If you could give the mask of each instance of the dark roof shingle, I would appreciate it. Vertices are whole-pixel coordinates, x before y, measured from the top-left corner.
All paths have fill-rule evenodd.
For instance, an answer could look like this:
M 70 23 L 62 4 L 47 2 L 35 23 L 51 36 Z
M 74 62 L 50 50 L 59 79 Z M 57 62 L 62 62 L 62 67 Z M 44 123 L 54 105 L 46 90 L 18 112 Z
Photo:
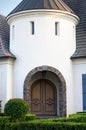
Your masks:
M 53 9 L 57 10 L 66 11 L 71 13 L 75 13 L 61 0 L 23 0 L 9 15 L 17 13 L 22 11 L 31 10 L 38 9 L 36 10 L 41 9 Z
M 86 0 L 64 0 L 65 3 L 74 11 L 77 16 L 79 16 L 80 20 L 80 21 L 76 28 L 76 49 L 75 53 L 71 56 L 72 59 L 77 58 L 86 58 Z
M 5 57 L 15 58 L 13 54 L 9 51 L 9 27 L 6 21 L 6 18 L 2 15 L 0 15 L 0 58 L 7 58 Z

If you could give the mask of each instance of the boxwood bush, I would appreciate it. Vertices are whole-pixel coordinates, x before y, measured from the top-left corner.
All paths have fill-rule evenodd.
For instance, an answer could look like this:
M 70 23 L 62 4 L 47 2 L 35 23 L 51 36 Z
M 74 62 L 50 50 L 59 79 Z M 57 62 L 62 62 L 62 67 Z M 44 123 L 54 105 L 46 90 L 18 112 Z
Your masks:
M 73 122 L 82 123 L 86 123 L 86 115 L 78 114 L 72 114 L 74 115 L 70 115 L 70 116 L 66 118 L 67 117 L 59 118 L 51 118 L 44 120 L 46 119 L 37 120 L 36 122 L 40 121 L 41 122 Z
M 22 117 L 19 121 L 22 122 L 27 122 L 35 120 L 36 122 L 36 115 L 34 114 L 26 114 L 26 115 Z
M 0 117 L 0 124 L 5 124 L 10 122 L 10 117 L 8 116 L 3 116 L 5 117 Z
M 25 121 L 37 120 L 36 119 L 36 115 L 34 114 L 26 114 L 25 117 Z
M 76 112 L 78 113 L 69 115 L 69 117 L 80 117 L 82 116 L 86 117 L 86 112 Z
M 40 123 L 41 122 L 38 123 L 34 122 L 30 123 L 32 122 L 28 123 L 15 123 L 7 124 L 5 128 L 2 130 L 86 130 L 86 123 L 71 123 L 73 122 L 69 123 L 63 123 L 57 122 L 59 123 L 53 122 L 54 123 L 48 122 L 42 123 L 44 122 Z
M 5 118 L 1 120 L 0 123 L 0 130 L 86 130 L 86 117 L 85 113 L 83 117 L 83 115 L 78 113 L 79 114 L 74 114 L 67 118 L 56 118 L 40 119 L 36 119 L 35 120 L 36 116 L 35 114 L 26 114 L 24 119 L 23 117 L 24 121 L 23 119 L 22 122 L 13 122 L 15 123 L 10 122 L 10 118 L 8 117 L 3 117 Z
M 26 115 L 26 114 L 29 110 L 29 106 L 26 101 L 22 100 L 24 99 L 17 98 L 15 99 L 11 99 L 5 104 L 5 108 L 4 109 L 5 115 L 10 116 L 13 121 L 17 121 L 21 119 L 22 117 Z
M 82 123 L 86 123 L 86 117 L 80 116 L 82 117 L 76 117 L 64 118 L 60 118 L 52 119 L 53 122 L 75 122 Z
M 10 122 L 10 117 L 6 116 L 2 116 L 1 118 L 0 116 L 0 130 L 4 130 L 6 124 Z

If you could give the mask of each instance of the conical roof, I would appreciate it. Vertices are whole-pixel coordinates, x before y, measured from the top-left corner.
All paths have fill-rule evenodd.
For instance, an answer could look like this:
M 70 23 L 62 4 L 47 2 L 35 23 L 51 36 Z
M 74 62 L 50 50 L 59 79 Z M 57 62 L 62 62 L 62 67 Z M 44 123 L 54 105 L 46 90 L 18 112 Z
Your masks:
M 72 13 L 75 13 L 61 0 L 23 0 L 9 15 L 23 11 L 31 10 L 46 9 L 52 9 L 56 10 L 65 11 Z
M 9 50 L 9 27 L 6 21 L 6 18 L 2 15 L 0 13 L 0 58 L 9 57 L 15 58 L 14 57 Z

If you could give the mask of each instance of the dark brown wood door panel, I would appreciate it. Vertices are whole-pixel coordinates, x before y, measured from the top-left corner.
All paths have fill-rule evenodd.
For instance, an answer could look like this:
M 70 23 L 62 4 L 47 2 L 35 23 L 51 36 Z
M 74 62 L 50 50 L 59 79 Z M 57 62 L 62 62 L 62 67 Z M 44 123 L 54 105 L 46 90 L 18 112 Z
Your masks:
M 47 80 L 41 80 L 43 79 L 39 80 L 32 85 L 31 90 L 31 113 L 34 113 L 38 115 L 56 115 L 56 103 L 57 105 L 56 101 L 57 103 L 56 98 L 56 89 L 54 85 L 49 81 Z
M 42 97 L 41 92 L 42 94 L 41 90 L 42 91 L 40 82 L 35 82 L 37 83 L 33 84 L 31 94 L 31 112 L 34 113 L 39 114 L 43 114 L 41 113 L 42 111 Z

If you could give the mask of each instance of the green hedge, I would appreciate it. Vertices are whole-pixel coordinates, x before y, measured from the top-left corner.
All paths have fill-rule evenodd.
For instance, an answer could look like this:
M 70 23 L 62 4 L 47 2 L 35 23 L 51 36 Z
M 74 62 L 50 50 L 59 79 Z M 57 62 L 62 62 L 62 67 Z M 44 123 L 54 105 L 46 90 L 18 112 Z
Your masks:
M 10 117 L 5 117 L 7 116 L 1 117 L 0 118 L 0 130 L 86 130 L 86 117 L 85 113 L 84 115 L 80 113 L 76 114 L 74 114 L 67 118 L 57 118 L 41 119 L 36 119 L 36 115 L 34 114 L 27 114 L 24 119 L 21 120 L 21 122 L 16 122 L 16 123 L 11 122 Z
M 10 117 L 5 116 L 7 117 L 3 116 L 5 117 L 0 117 L 0 130 L 4 130 L 5 125 L 10 122 Z
M 36 115 L 34 114 L 26 114 L 25 116 L 21 118 L 20 122 L 26 122 L 36 120 Z
M 79 113 L 69 115 L 69 117 L 81 117 L 82 116 L 86 117 L 86 112 L 77 112 Z
M 86 116 L 75 116 L 75 117 L 61 118 L 56 118 L 48 119 L 44 119 L 36 120 L 36 122 L 40 122 L 38 121 L 43 122 L 73 122 L 82 123 L 86 123 Z
M 26 114 L 25 117 L 24 117 L 19 121 L 22 122 L 22 121 L 25 122 L 35 120 L 36 120 L 36 115 L 34 114 Z M 5 124 L 11 122 L 13 122 L 9 116 L 0 116 L 0 124 Z
M 2 117 L 0 117 L 0 124 L 5 124 L 10 122 L 10 117 L 6 116 Z
M 86 124 L 86 112 L 79 112 L 76 114 L 69 115 L 69 118 L 66 119 L 69 120 L 73 122 L 85 122 Z
M 40 123 L 33 123 L 29 122 L 31 123 L 12 123 L 6 124 L 5 128 L 1 129 L 0 130 L 86 130 L 86 123 L 59 123 L 61 122 L 55 123 L 57 122 L 50 123 L 52 122 L 48 123 L 50 122 L 42 123 L 38 122 Z
M 25 119 L 25 121 L 29 121 L 34 120 L 36 119 L 36 115 L 34 114 L 26 114 Z
M 54 122 L 75 122 L 82 123 L 86 123 L 86 117 L 82 117 L 84 116 L 80 117 L 74 117 L 66 118 L 62 118 L 58 119 L 60 118 L 54 119 L 51 120 Z
M 21 125 L 22 120 L 25 125 L 25 122 L 29 122 L 36 119 L 36 115 L 34 114 L 26 114 L 25 118 L 24 118 L 18 123 L 19 122 L 15 123 L 12 123 L 12 121 L 10 117 L 8 116 L 4 116 L 0 117 L 0 130 L 5 130 L 9 129 L 10 130 L 14 130 L 16 127 L 16 130 L 19 129 L 17 127 L 18 124 L 19 127 L 21 127 L 19 125 Z M 17 125 L 14 125 L 16 124 L 17 124 Z
M 85 110 L 84 112 L 77 112 L 77 114 L 82 114 L 86 115 L 86 114 Z

